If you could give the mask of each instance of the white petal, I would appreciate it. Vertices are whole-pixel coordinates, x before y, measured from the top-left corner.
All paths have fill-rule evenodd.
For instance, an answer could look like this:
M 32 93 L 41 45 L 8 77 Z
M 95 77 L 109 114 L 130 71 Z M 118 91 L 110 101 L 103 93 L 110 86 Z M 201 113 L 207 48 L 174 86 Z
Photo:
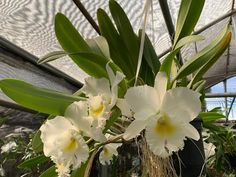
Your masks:
M 139 135 L 142 130 L 144 130 L 148 122 L 149 121 L 145 121 L 135 120 L 132 122 L 131 123 L 126 130 L 123 137 L 126 141 L 127 140 L 134 138 Z
M 115 105 L 117 100 L 118 94 L 118 85 L 125 77 L 126 76 L 122 73 L 117 71 L 115 76 L 113 72 L 113 71 L 109 65 L 109 62 L 106 66 L 106 69 L 110 80 L 111 86 L 111 94 L 112 92 L 110 107 L 111 108 Z
M 101 164 L 106 165 L 106 164 L 110 164 L 110 162 L 112 159 L 113 155 L 116 156 L 118 155 L 117 148 L 123 144 L 120 143 L 113 143 L 105 145 L 102 151 L 99 156 L 99 160 Z
M 70 172 L 69 164 L 68 163 L 66 167 L 65 163 L 64 165 L 63 162 L 57 162 L 56 165 L 56 172 L 58 173 L 58 177 L 68 177 L 71 175 L 69 174 Z
M 85 131 L 84 131 L 86 135 L 90 137 L 99 142 L 105 142 L 106 140 L 106 138 L 104 134 L 103 133 L 103 129 L 102 129 L 98 127 L 90 127 Z
M 127 103 L 125 99 L 118 99 L 116 104 L 117 106 L 121 111 L 122 115 L 126 116 L 127 117 L 132 117 L 133 116 L 132 113 L 130 105 Z
M 88 102 L 86 101 L 78 101 L 80 102 L 75 102 L 73 103 L 69 106 L 68 107 L 65 112 L 65 116 L 71 121 L 74 126 L 75 126 L 80 130 L 85 131 L 89 128 L 93 121 L 92 117 L 90 120 L 88 117 Z
M 59 164 L 63 164 L 63 166 L 68 167 L 72 165 L 74 169 L 80 166 L 82 162 L 84 162 L 88 159 L 89 153 L 89 149 L 83 138 L 81 136 L 77 130 L 77 128 L 72 125 L 70 121 L 63 117 L 56 117 L 56 118 L 49 120 L 47 120 L 45 124 L 41 126 L 40 131 L 41 129 L 41 137 L 42 141 L 44 144 L 44 153 L 46 156 L 50 156 L 54 163 Z M 63 168 L 61 172 L 61 173 L 66 172 L 67 172 L 67 168 Z
M 59 116 L 58 116 L 53 119 L 48 120 L 40 127 L 41 135 L 42 142 L 44 143 L 44 148 L 43 148 L 45 156 L 49 156 L 53 154 L 55 143 L 54 141 L 62 134 L 71 129 L 76 129 L 71 123 L 69 120 L 63 117 Z
M 88 115 L 88 102 L 86 101 L 81 101 L 77 102 L 73 102 L 71 105 L 70 104 L 67 108 L 65 112 L 65 117 L 69 117 L 70 119 L 74 119 L 73 120 L 76 124 L 77 122 L 80 118 Z
M 196 128 L 195 128 L 190 124 L 189 123 L 184 125 L 183 124 L 185 132 L 187 137 L 193 139 L 197 141 L 201 138 L 200 137 L 199 133 Z
M 165 141 L 166 143 L 166 138 L 158 135 L 155 130 L 156 122 L 156 121 L 157 120 L 153 119 L 148 123 L 146 130 L 145 135 L 147 143 L 148 144 L 151 151 L 156 155 L 160 157 L 165 158 L 171 155 L 172 153 L 172 151 L 167 151 L 165 147 L 166 147 Z
M 199 134 L 195 128 L 188 123 L 176 122 L 175 123 L 175 131 L 171 134 L 165 135 L 156 133 L 156 121 L 158 120 L 152 119 L 148 124 L 146 130 L 146 139 L 149 146 L 151 150 L 154 154 L 159 156 L 163 158 L 165 158 L 169 156 L 174 152 L 176 152 L 184 148 L 184 140 L 188 137 L 197 140 L 199 139 Z
M 98 79 L 91 77 L 89 77 L 85 79 L 85 83 L 81 90 L 90 97 L 91 96 L 96 96 L 103 93 L 109 93 L 111 96 L 110 89 L 110 85 L 109 81 L 105 78 L 102 78 Z
M 128 90 L 125 96 L 125 98 L 127 102 L 131 107 L 133 112 L 135 112 L 137 116 L 140 112 L 145 116 L 140 118 L 144 120 L 146 119 L 152 115 L 156 114 L 159 110 L 160 104 L 160 100 L 158 95 L 157 94 L 156 90 L 152 87 L 145 85 L 143 86 L 133 87 L 129 89 Z M 140 117 L 136 117 L 134 118 L 138 118 Z M 145 115 L 146 112 L 146 117 Z
M 158 94 L 161 101 L 162 103 L 162 101 L 167 89 L 168 79 L 165 72 L 160 72 L 158 73 L 157 74 L 155 79 L 154 88 L 156 89 L 157 93 Z
M 189 122 L 193 120 L 193 119 L 197 117 L 201 110 L 201 103 L 199 98 L 200 94 L 187 88 L 182 87 L 178 87 L 171 90 L 167 91 L 162 103 L 161 109 L 161 113 L 162 112 L 166 113 L 169 117 L 176 120 L 177 121 L 185 121 Z

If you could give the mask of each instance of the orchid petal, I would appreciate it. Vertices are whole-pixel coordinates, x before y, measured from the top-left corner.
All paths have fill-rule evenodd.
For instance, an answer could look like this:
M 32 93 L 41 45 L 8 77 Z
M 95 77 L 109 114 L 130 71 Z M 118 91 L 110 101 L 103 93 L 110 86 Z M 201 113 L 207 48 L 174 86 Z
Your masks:
M 116 103 L 118 95 L 118 85 L 125 77 L 126 76 L 122 73 L 118 71 L 116 72 L 116 76 L 113 71 L 109 65 L 109 62 L 106 66 L 106 68 L 109 78 L 111 85 L 111 95 L 112 93 L 111 98 L 112 96 L 110 105 L 111 109 Z
M 156 114 L 159 110 L 160 104 L 159 97 L 156 92 L 156 90 L 152 87 L 145 85 L 144 86 L 140 86 L 129 88 L 125 96 L 125 98 L 127 102 L 131 107 L 132 111 L 137 115 L 141 114 L 144 117 L 136 117 L 134 118 L 141 119 L 146 119 L 152 115 Z
M 157 93 L 159 96 L 161 103 L 162 101 L 167 89 L 168 80 L 167 76 L 165 72 L 160 72 L 158 73 L 157 74 L 155 79 L 154 88 L 156 89 Z
M 112 160 L 113 155 L 116 156 L 118 155 L 117 148 L 123 144 L 120 143 L 110 143 L 112 144 L 108 144 L 104 146 L 102 151 L 99 156 L 99 160 L 102 165 L 106 165 L 107 164 L 109 165 L 111 160 Z
M 171 90 L 167 91 L 162 103 L 161 109 L 161 113 L 162 112 L 168 115 L 171 119 L 175 119 L 177 121 L 185 121 L 189 122 L 193 120 L 193 119 L 197 117 L 201 110 L 201 103 L 199 98 L 200 94 L 187 88 L 182 87 L 178 87 Z
M 96 96 L 100 94 L 105 93 L 110 94 L 110 86 L 109 82 L 106 78 L 102 78 L 98 79 L 91 77 L 89 77 L 85 79 L 85 83 L 81 90 L 90 97 L 92 96 Z
M 132 113 L 130 105 L 129 105 L 125 99 L 118 99 L 116 104 L 117 106 L 121 111 L 122 115 L 128 117 L 132 117 L 133 116 Z
M 148 122 L 149 121 L 144 121 L 134 120 L 127 128 L 123 136 L 124 139 L 127 140 L 134 138 L 139 135 L 142 130 L 144 130 Z
M 65 112 L 65 116 L 77 127 L 78 127 L 78 129 L 82 130 L 86 129 L 85 130 L 92 124 L 93 119 L 89 119 L 85 118 L 88 116 L 88 102 L 86 101 L 78 101 L 80 102 L 75 102 L 68 106 Z
M 40 136 L 44 144 L 43 150 L 45 155 L 46 156 L 50 156 L 52 155 L 54 150 L 53 150 L 55 145 L 53 140 L 57 138 L 59 134 L 62 134 L 66 132 L 67 130 L 72 129 L 76 129 L 70 122 L 69 120 L 61 116 L 58 116 L 53 119 L 48 120 L 40 127 L 41 135 L 42 136 Z

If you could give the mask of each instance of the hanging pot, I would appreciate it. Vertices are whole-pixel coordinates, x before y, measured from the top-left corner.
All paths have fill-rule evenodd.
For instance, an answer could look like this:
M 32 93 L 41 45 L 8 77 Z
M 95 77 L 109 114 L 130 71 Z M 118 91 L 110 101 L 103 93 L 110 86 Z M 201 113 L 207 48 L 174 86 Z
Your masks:
M 184 149 L 180 151 L 178 151 L 178 156 L 175 154 L 173 157 L 174 166 L 178 175 L 179 174 L 181 170 L 182 177 L 198 177 L 203 175 L 205 171 L 204 168 L 205 157 L 203 144 L 202 133 L 202 120 L 198 118 L 197 118 L 190 122 L 195 128 L 196 128 L 200 135 L 200 139 L 197 141 L 190 139 L 186 139 Z

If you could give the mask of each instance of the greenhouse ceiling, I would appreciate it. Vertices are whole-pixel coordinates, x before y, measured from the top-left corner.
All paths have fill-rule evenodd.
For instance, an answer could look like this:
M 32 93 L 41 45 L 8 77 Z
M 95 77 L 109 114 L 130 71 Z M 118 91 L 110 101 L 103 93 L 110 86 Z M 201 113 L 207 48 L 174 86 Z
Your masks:
M 21 48 L 31 54 L 37 57 L 41 57 L 49 52 L 59 50 L 60 48 L 54 33 L 54 17 L 57 12 L 61 12 L 67 16 L 73 23 L 84 37 L 91 38 L 98 35 L 91 25 L 76 6 L 72 0 L 59 0 L 55 1 L 41 0 L 0 0 L 0 37 L 1 45 L 6 45 L 6 41 L 11 43 Z M 193 44 L 182 50 L 181 55 L 184 61 L 188 59 L 191 55 L 200 50 L 210 42 L 215 36 L 221 32 L 225 25 L 232 21 L 233 31 L 235 22 L 234 19 L 235 9 L 234 0 L 206 0 L 202 14 L 194 32 L 199 33 L 205 37 L 204 41 Z M 166 5 L 163 0 L 165 6 L 160 5 L 158 0 L 153 0 L 153 18 L 149 18 L 148 28 L 147 29 L 148 33 L 151 37 L 157 53 L 161 57 L 167 52 L 171 45 L 170 29 L 172 20 L 174 26 L 176 23 L 177 15 L 180 3 L 180 0 L 168 0 Z M 236 72 L 236 61 L 234 58 L 236 54 L 236 46 L 235 39 L 233 39 L 230 46 L 225 53 L 217 63 L 205 76 L 209 86 L 235 74 Z M 142 14 L 145 0 L 118 0 L 128 15 L 136 32 L 140 27 Z M 86 74 L 80 70 L 67 58 L 63 58 L 49 63 L 78 81 L 82 82 Z M 82 0 L 80 1 L 96 22 L 96 10 L 103 7 L 108 13 L 108 0 Z M 167 11 L 161 12 L 167 6 Z M 170 13 L 170 19 L 168 16 L 168 8 Z M 166 20 L 169 25 L 166 26 Z

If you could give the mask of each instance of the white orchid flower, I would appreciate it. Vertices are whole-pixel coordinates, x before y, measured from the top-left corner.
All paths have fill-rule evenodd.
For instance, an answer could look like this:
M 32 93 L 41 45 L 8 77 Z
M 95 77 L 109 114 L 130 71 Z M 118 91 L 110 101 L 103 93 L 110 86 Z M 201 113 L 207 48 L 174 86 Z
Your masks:
M 80 167 L 81 163 L 86 161 L 88 159 L 89 155 L 89 149 L 83 138 L 80 134 L 80 130 L 76 127 L 67 119 L 63 117 L 59 116 L 56 117 L 56 118 L 48 120 L 40 127 L 41 134 L 41 138 L 44 145 L 43 149 L 45 156 L 50 157 L 55 164 L 56 164 L 58 173 L 62 176 L 64 171 L 64 175 L 65 177 L 67 172 L 68 174 L 68 168 L 72 165 L 73 169 Z
M 72 122 L 72 124 L 82 131 L 84 135 L 92 138 L 97 141 L 102 142 L 106 141 L 106 138 L 104 134 L 102 133 L 104 125 L 105 125 L 106 121 L 106 116 L 105 118 L 103 111 L 105 110 L 96 111 L 92 110 L 92 111 L 89 109 L 93 109 L 89 104 L 90 99 L 89 101 L 83 101 L 75 102 L 68 106 L 65 112 L 65 116 Z M 95 101 L 99 102 L 99 100 L 95 100 L 94 103 L 94 104 L 97 102 Z M 103 116 L 97 116 L 101 114 L 103 114 Z M 97 99 L 96 97 L 93 98 Z M 96 106 L 98 106 L 97 105 L 93 105 Z
M 106 66 L 106 68 L 109 78 L 109 80 L 105 78 L 95 79 L 97 78 L 89 77 L 85 79 L 85 84 L 82 89 L 82 93 L 83 91 L 89 98 L 98 97 L 102 99 L 102 103 L 104 103 L 100 106 L 104 106 L 106 109 L 110 110 L 116 103 L 118 96 L 118 85 L 124 78 L 125 77 L 123 73 L 117 71 L 115 75 L 109 65 L 108 63 Z
M 69 119 L 85 133 L 85 135 L 91 137 L 97 141 L 102 142 L 106 140 L 102 132 L 105 127 L 106 122 L 110 115 L 110 111 L 112 107 L 116 104 L 118 96 L 118 84 L 126 77 L 122 73 L 118 72 L 115 75 L 107 63 L 106 68 L 109 76 L 109 80 L 105 78 L 98 79 L 91 77 L 85 79 L 85 84 L 81 90 L 88 96 L 88 100 L 84 101 L 74 102 L 66 109 L 65 114 Z
M 104 145 L 102 151 L 101 151 L 99 156 L 99 160 L 102 165 L 107 165 L 105 164 L 109 165 L 113 157 L 113 156 L 117 156 L 118 154 L 117 148 L 121 146 L 123 144 L 121 143 L 111 143 Z M 107 139 L 112 138 L 115 136 L 109 135 L 107 133 L 106 137 Z
M 166 74 L 161 72 L 156 75 L 154 87 L 147 86 L 147 85 L 129 88 L 125 96 L 125 99 L 130 106 L 134 114 L 135 119 L 129 126 L 124 134 L 124 139 L 130 139 L 136 137 L 140 132 L 146 128 L 146 139 L 149 146 L 153 153 L 159 156 L 164 158 L 172 154 L 173 151 L 177 151 L 183 148 L 184 144 L 184 140 L 186 136 L 195 140 L 199 140 L 199 134 L 197 131 L 189 122 L 196 118 L 201 110 L 200 94 L 187 88 L 181 87 L 176 88 L 166 91 L 167 85 L 167 79 Z
M 99 160 L 102 165 L 107 165 L 105 164 L 109 165 L 113 157 L 113 156 L 117 156 L 118 155 L 117 148 L 123 144 L 120 143 L 110 143 L 112 144 L 108 144 L 104 146 L 102 151 L 101 152 L 99 156 Z

